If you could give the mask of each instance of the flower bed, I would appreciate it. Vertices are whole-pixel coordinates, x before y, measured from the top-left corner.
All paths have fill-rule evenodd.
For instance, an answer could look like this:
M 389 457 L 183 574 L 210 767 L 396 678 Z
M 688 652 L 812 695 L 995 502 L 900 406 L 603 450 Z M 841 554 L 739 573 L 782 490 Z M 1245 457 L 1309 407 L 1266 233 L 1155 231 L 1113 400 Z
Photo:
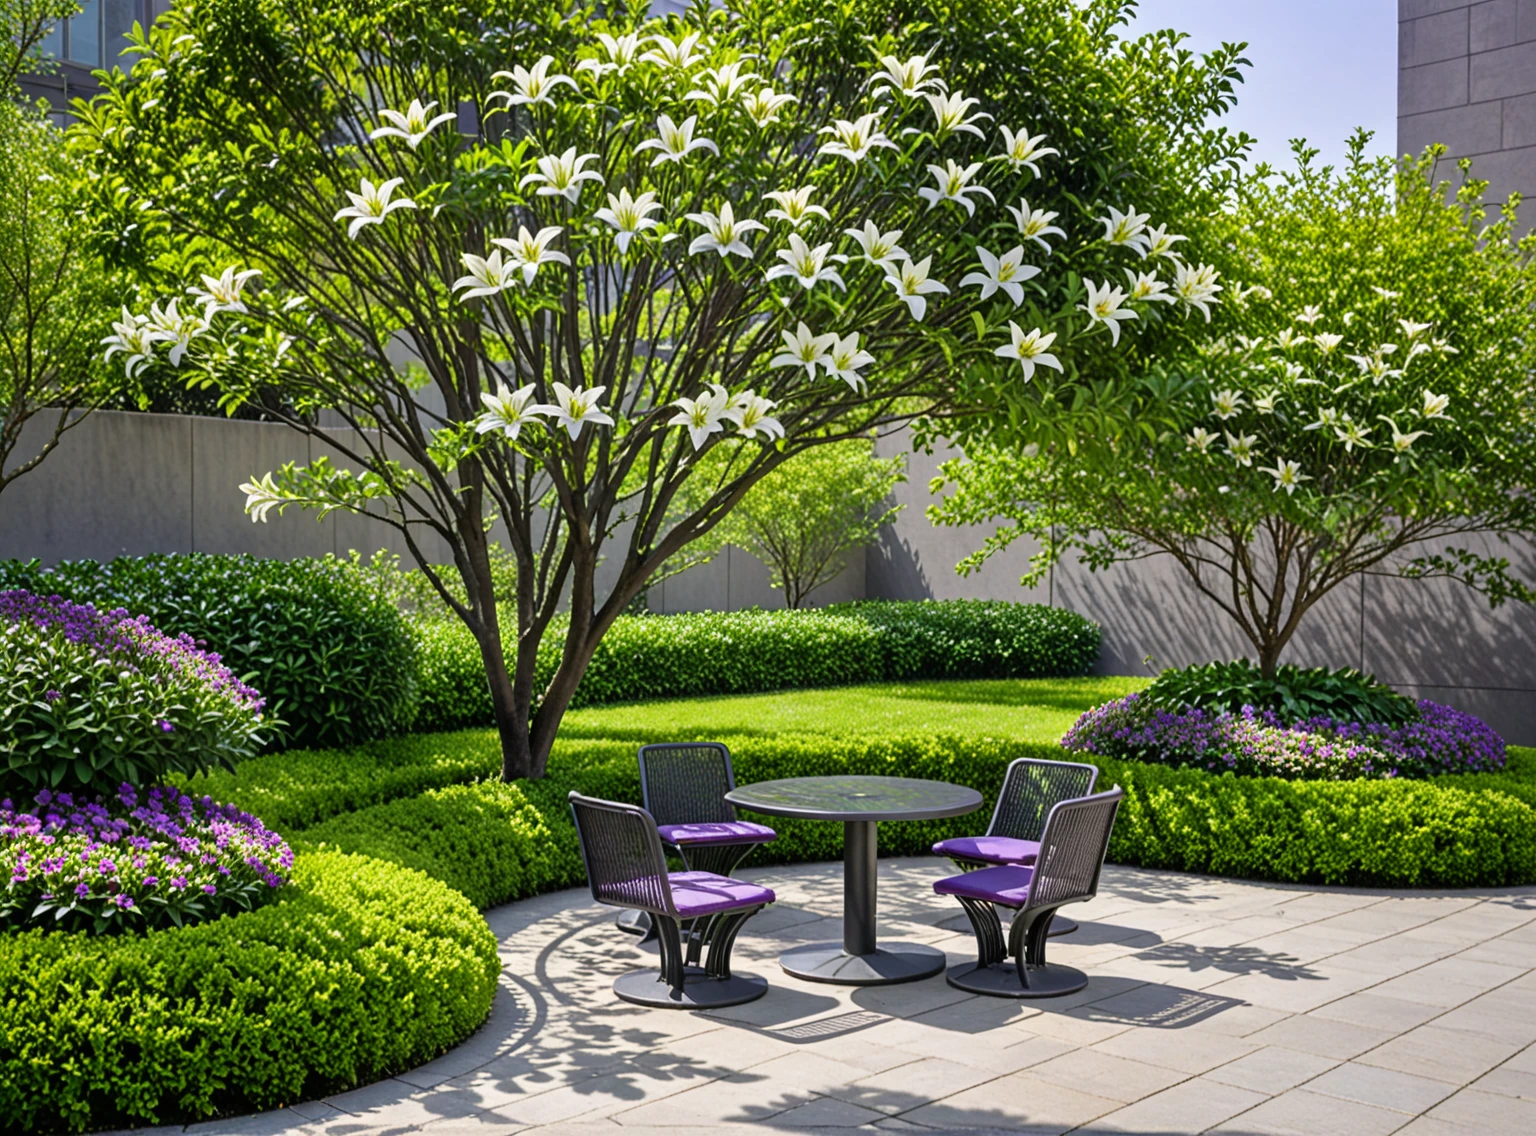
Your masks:
M 1197 706 L 1173 711 L 1149 705 L 1140 694 L 1133 694 L 1085 712 L 1062 741 L 1066 748 L 1098 756 L 1223 772 L 1299 780 L 1339 780 L 1404 777 L 1420 778 L 1449 773 L 1490 772 L 1504 767 L 1505 743 L 1490 727 L 1470 714 L 1426 700 L 1417 703 L 1417 716 L 1403 724 L 1369 723 L 1312 717 L 1288 724 L 1272 710 L 1211 711 Z

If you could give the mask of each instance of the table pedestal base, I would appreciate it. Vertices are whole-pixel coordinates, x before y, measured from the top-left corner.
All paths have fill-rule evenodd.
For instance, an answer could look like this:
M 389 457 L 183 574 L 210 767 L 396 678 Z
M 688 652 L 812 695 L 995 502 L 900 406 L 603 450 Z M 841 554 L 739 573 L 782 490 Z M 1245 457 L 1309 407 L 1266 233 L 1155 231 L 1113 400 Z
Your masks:
M 796 948 L 781 955 L 779 962 L 786 973 L 808 981 L 858 986 L 892 984 L 921 979 L 941 972 L 946 964 L 946 955 L 941 951 L 922 944 L 895 942 L 879 946 L 869 953 L 851 954 L 839 943 L 819 943 Z

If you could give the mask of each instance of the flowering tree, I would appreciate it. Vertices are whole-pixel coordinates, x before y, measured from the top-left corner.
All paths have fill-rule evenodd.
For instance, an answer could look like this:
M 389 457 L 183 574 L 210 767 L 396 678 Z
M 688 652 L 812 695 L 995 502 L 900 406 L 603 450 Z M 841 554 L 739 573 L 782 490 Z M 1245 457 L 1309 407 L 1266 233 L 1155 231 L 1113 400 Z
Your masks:
M 973 392 L 1004 389 L 1116 354 L 1124 326 L 1164 308 L 1207 308 L 1220 288 L 1211 269 L 1178 258 L 1173 216 L 1152 218 L 1107 195 L 1132 175 L 1107 159 L 1123 135 L 1093 134 L 1101 148 L 1043 197 L 1067 141 L 1014 114 L 1026 107 L 968 93 L 940 53 L 917 50 L 918 32 L 869 37 L 870 12 L 815 0 L 746 0 L 661 21 L 517 0 L 480 0 L 451 9 L 405 0 L 357 8 L 268 0 L 184 0 L 139 43 L 140 62 L 84 115 L 103 189 L 101 212 L 162 291 L 144 310 L 125 312 L 106 351 L 133 373 L 179 365 L 235 405 L 266 385 L 283 390 L 294 427 L 318 433 L 323 411 L 356 430 L 322 435 L 336 457 L 262 473 L 244 486 L 254 520 L 291 506 L 365 513 L 397 527 L 438 591 L 478 638 L 510 777 L 541 774 L 560 719 L 602 635 L 659 568 L 716 526 L 758 480 L 798 452 L 950 410 L 962 375 Z M 983 5 L 1029 52 L 1144 71 L 1191 69 L 1165 51 L 1127 57 L 1109 31 L 1123 4 L 1039 0 L 1031 5 Z M 1224 102 L 1235 52 L 1168 104 L 1173 135 Z M 561 665 L 545 689 L 534 689 L 536 649 L 562 604 L 570 610 Z M 487 546 L 493 534 L 509 547 L 517 565 L 515 610 L 498 614 Z M 431 568 L 436 542 L 449 546 L 465 595 Z M 1019 82 L 990 63 L 985 82 L 1014 91 Z M 516 639 L 512 668 L 503 661 L 503 617 Z M 1046 203 L 1074 201 L 1072 219 Z
M 1036 581 L 1067 549 L 1077 549 L 1091 569 L 1155 555 L 1171 556 L 1202 595 L 1240 625 L 1267 677 L 1305 615 L 1322 597 L 1361 573 L 1454 578 L 1486 594 L 1492 604 L 1536 596 L 1501 557 L 1454 546 L 1458 538 L 1536 533 L 1536 414 L 1531 377 L 1536 364 L 1536 241 L 1518 240 L 1513 200 L 1490 223 L 1480 202 L 1485 184 L 1464 176 L 1454 192 L 1433 180 L 1437 150 L 1401 168 L 1363 157 L 1368 134 L 1352 139 L 1347 167 L 1338 175 L 1310 164 L 1315 153 L 1298 146 L 1298 168 L 1275 179 L 1262 167 L 1242 187 L 1230 217 L 1231 281 L 1218 337 L 1198 354 L 1150 368 L 1129 387 L 1123 429 L 1081 439 L 1075 448 L 1002 430 L 943 468 L 953 493 L 933 513 L 941 523 L 1005 522 L 961 568 L 970 570 L 1023 535 L 1040 542 L 1026 582 Z

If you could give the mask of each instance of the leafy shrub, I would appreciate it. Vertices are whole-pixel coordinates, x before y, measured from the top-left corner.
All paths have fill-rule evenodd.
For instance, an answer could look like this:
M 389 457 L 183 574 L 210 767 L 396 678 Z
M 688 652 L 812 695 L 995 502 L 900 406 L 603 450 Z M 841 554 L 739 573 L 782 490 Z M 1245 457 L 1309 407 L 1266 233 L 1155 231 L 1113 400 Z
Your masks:
M 1089 753 L 1182 767 L 1189 766 L 1253 776 L 1332 780 L 1377 777 L 1424 777 L 1438 774 L 1480 772 L 1501 768 L 1505 759 L 1505 744 L 1491 728 L 1472 715 L 1428 701 L 1418 702 L 1414 718 L 1401 725 L 1369 724 L 1313 716 L 1286 726 L 1276 712 L 1245 706 L 1237 713 L 1193 708 L 1173 711 L 1151 706 L 1139 692 L 1084 712 L 1063 740 L 1064 747 Z
M 268 716 L 282 722 L 270 740 L 281 746 L 343 745 L 405 730 L 412 724 L 416 710 L 415 638 L 391 598 L 379 586 L 376 576 L 333 557 L 280 561 L 241 555 L 173 554 L 61 563 L 45 571 L 36 562 L 0 561 L 0 587 L 20 587 L 104 608 L 122 607 L 171 634 L 185 634 L 217 651 L 228 666 L 264 693 Z
M 0 594 L 0 794 L 24 795 L 46 788 L 109 794 L 122 784 L 153 784 L 172 774 L 199 772 L 219 763 L 230 767 L 260 744 L 263 699 L 222 664 L 219 655 L 202 651 L 189 637 L 164 635 L 145 617 L 130 618 L 125 610 L 106 611 L 17 590 Z
M 286 884 L 293 859 L 292 849 L 254 817 L 205 797 L 197 802 L 173 789 L 153 788 L 143 796 L 126 784 L 112 802 L 77 802 L 71 794 L 41 791 L 24 811 L 0 800 L 0 878 L 9 878 L 9 886 L 0 896 L 0 930 L 34 925 L 95 933 L 184 925 L 259 906 Z
M 112 938 L 36 930 L 0 936 L 0 1116 L 20 1130 L 93 1128 L 201 1120 L 222 1113 L 272 1108 L 370 1082 L 429 1060 L 461 1041 L 486 1019 L 499 971 L 495 940 L 485 922 L 463 897 L 423 875 L 363 857 L 324 852 L 300 854 L 283 897 L 254 911 L 194 926 Z
M 1174 712 L 1193 706 L 1214 712 L 1239 712 L 1246 706 L 1273 712 L 1287 726 L 1308 718 L 1328 718 L 1338 722 L 1405 724 L 1419 715 L 1413 702 L 1371 676 L 1352 669 L 1301 668 L 1293 665 L 1280 666 L 1273 678 L 1266 678 L 1257 666 L 1245 659 L 1163 671 L 1143 694 L 1146 704 Z

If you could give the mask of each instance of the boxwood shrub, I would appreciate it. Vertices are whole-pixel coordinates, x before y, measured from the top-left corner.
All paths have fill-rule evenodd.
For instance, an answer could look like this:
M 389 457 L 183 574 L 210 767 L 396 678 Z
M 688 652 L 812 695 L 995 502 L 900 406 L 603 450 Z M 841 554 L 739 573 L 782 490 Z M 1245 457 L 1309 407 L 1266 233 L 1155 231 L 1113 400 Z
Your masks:
M 36 562 L 0 561 L 0 589 L 24 589 L 108 610 L 121 607 L 172 635 L 184 634 L 204 642 L 229 668 L 262 692 L 273 747 L 343 745 L 406 730 L 414 721 L 417 711 L 415 636 L 375 575 L 332 557 L 279 561 L 241 555 L 173 554 L 61 563 L 45 570 Z
M 271 1108 L 366 1083 L 427 1061 L 465 1038 L 487 1017 L 499 972 L 496 944 L 484 920 L 461 895 L 424 875 L 364 857 L 322 851 L 300 856 L 287 898 L 257 910 L 192 927 L 115 938 L 33 931 L 0 936 L 0 1111 L 8 1128 L 79 1131 L 120 1125 L 194 1121 L 225 1113 Z

